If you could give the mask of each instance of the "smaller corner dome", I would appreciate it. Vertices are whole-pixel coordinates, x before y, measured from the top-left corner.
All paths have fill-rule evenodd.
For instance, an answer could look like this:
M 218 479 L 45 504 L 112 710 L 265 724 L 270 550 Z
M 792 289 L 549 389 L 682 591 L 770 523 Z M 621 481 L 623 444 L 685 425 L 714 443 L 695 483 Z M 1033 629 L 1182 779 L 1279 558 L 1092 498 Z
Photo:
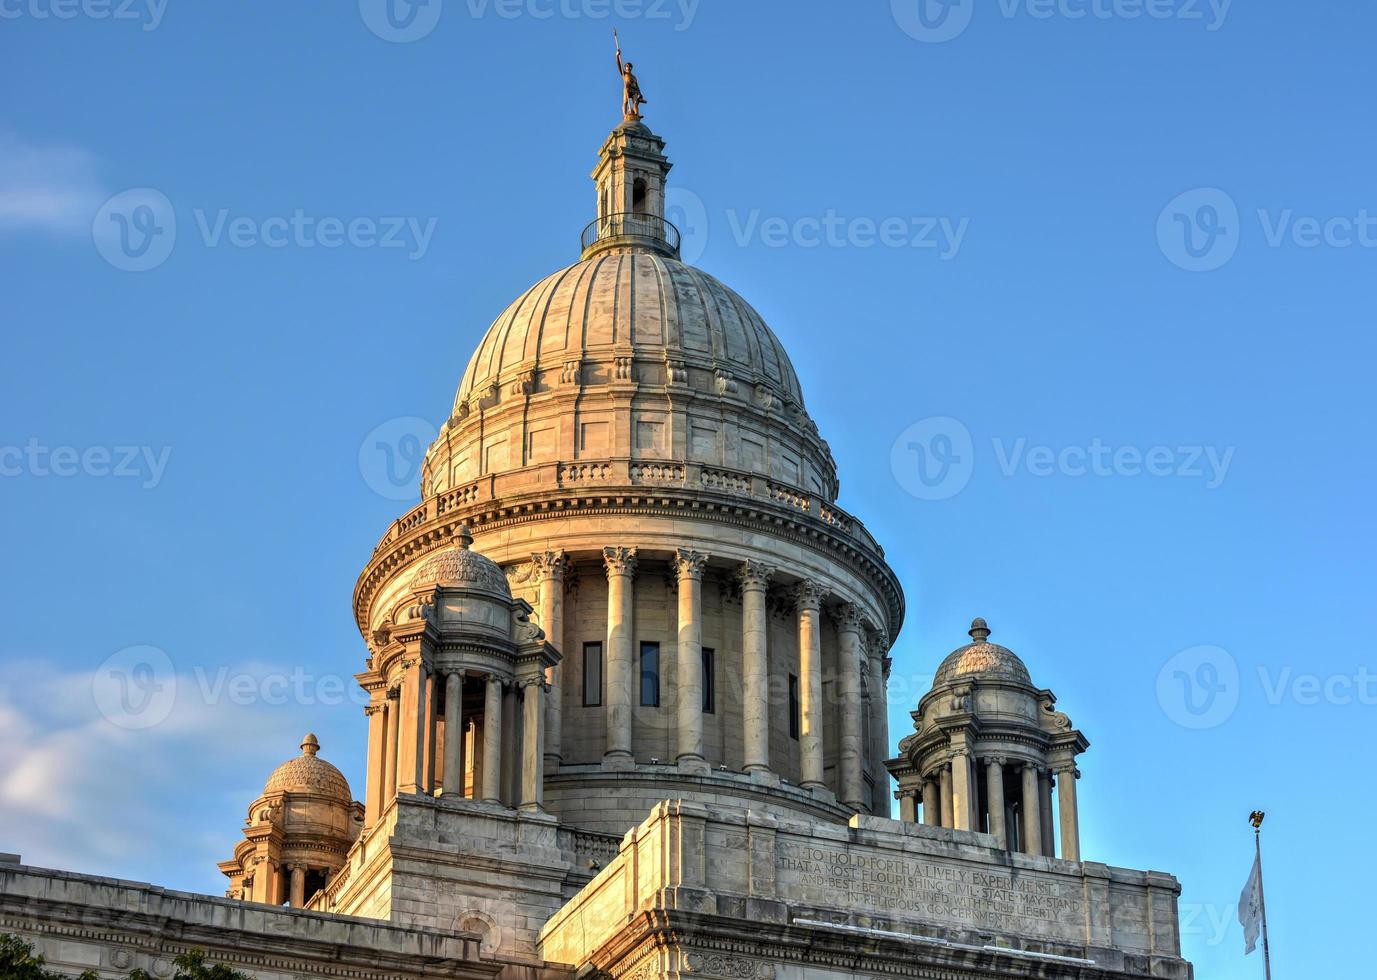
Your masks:
M 319 743 L 315 735 L 308 732 L 301 745 L 302 754 L 278 766 L 269 777 L 263 789 L 263 795 L 281 792 L 309 793 L 314 795 L 330 797 L 345 804 L 352 803 L 352 795 L 346 779 L 335 766 L 318 757 Z
M 418 564 L 408 580 L 410 588 L 423 588 L 429 586 L 452 586 L 473 588 L 495 593 L 510 599 L 511 594 L 505 573 L 496 562 L 471 549 L 472 535 L 467 526 L 461 526 L 454 534 L 452 545 L 429 556 Z
M 991 631 L 983 618 L 973 620 L 969 633 L 973 642 L 958 648 L 948 655 L 938 668 L 934 680 L 934 687 L 953 682 L 965 677 L 1008 680 L 1032 686 L 1031 678 L 1027 667 L 1019 657 L 1006 647 L 987 641 Z

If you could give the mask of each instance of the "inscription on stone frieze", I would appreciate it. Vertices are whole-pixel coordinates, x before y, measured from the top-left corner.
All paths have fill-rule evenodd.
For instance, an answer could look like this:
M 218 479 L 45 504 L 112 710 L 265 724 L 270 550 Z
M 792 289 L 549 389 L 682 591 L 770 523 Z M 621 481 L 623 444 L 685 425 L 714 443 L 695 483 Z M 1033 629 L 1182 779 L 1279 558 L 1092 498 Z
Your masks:
M 815 904 L 942 922 L 968 929 L 1063 939 L 1069 942 L 1083 942 L 1083 903 L 1076 885 L 1000 868 L 985 869 L 955 866 L 898 856 L 866 853 L 780 841 L 777 871 L 781 882 L 794 882 Z

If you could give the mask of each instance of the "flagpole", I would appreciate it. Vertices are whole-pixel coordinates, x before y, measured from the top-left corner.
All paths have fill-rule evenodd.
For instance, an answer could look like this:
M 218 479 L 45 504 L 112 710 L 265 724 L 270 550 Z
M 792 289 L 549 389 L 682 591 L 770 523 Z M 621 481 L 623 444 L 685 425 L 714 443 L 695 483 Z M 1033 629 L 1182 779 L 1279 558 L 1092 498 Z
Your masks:
M 1261 918 L 1262 936 L 1266 980 L 1271 980 L 1270 959 L 1267 918 L 1265 904 L 1260 843 L 1260 830 L 1264 816 L 1262 812 L 1256 811 L 1249 817 L 1255 832 L 1255 849 L 1258 872 L 1258 895 Z

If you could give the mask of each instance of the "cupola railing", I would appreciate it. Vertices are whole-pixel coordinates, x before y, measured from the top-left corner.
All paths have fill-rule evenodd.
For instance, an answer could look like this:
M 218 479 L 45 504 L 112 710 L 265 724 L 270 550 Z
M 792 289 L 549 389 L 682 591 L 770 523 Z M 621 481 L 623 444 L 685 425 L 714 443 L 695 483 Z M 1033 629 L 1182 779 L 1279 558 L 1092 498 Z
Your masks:
M 620 245 L 641 245 L 677 257 L 680 249 L 681 236 L 678 228 L 666 219 L 655 214 L 643 212 L 617 212 L 600 217 L 587 225 L 581 234 L 581 245 L 585 258 L 590 252 Z

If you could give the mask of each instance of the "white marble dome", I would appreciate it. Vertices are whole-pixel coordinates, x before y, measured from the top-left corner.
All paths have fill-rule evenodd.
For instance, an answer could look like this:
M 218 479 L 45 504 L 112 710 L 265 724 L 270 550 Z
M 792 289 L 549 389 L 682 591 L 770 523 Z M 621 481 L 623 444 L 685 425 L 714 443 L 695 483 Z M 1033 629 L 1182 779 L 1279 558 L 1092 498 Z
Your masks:
M 805 409 L 801 384 L 781 342 L 747 301 L 711 275 L 650 247 L 603 246 L 527 289 L 498 316 L 477 345 L 458 388 L 452 414 L 427 455 L 422 480 L 423 497 L 461 487 L 483 477 L 555 463 L 618 459 L 695 464 L 761 477 L 835 501 L 839 487 L 832 453 Z
M 458 389 L 454 409 L 525 368 L 558 371 L 568 358 L 597 359 L 600 353 L 626 349 L 662 362 L 666 356 L 681 358 L 689 369 L 698 368 L 715 381 L 717 371 L 742 384 L 763 384 L 802 407 L 803 395 L 799 380 L 781 343 L 757 312 L 740 295 L 704 271 L 646 249 L 599 253 L 549 275 L 525 291 L 499 315 L 476 348 Z

